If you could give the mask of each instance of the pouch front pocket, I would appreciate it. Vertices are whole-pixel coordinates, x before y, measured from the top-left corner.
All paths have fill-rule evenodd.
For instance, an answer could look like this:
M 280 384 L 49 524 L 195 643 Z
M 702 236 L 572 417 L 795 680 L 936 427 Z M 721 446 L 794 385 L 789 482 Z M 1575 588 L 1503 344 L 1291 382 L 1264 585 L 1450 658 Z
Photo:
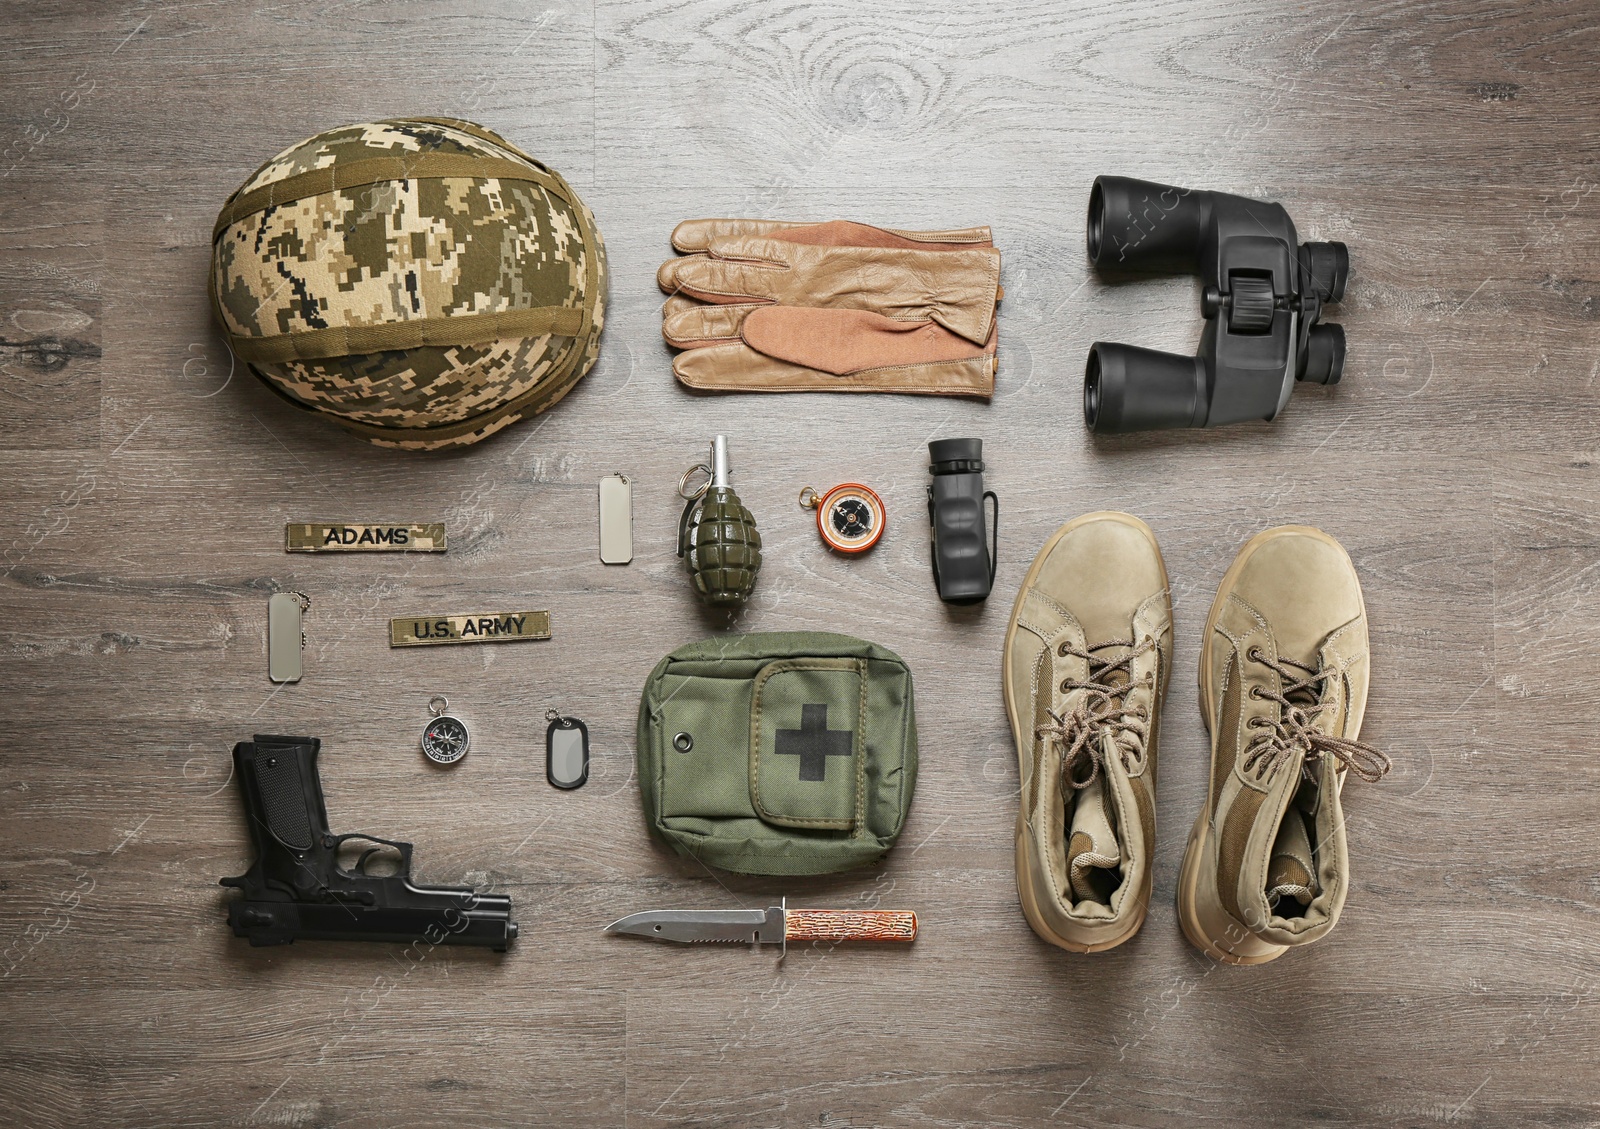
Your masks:
M 710 677 L 670 673 L 661 678 L 659 714 L 654 724 L 655 757 L 659 766 L 661 816 L 665 818 L 724 819 L 755 819 L 748 784 L 748 738 L 752 677 Z
M 853 830 L 859 823 L 863 801 L 865 749 L 862 728 L 865 711 L 866 673 L 864 660 L 852 658 L 781 659 L 765 665 L 755 677 L 750 710 L 748 778 L 750 802 L 761 819 L 772 825 L 823 830 Z

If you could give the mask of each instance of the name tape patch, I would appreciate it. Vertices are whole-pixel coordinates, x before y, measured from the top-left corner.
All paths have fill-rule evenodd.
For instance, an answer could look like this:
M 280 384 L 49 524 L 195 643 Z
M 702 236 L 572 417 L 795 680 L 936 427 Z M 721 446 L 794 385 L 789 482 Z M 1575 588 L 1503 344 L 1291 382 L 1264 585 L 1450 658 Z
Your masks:
M 444 523 L 377 524 L 303 523 L 287 523 L 285 527 L 285 552 L 445 552 L 448 547 Z
M 463 615 L 443 615 L 396 618 L 390 620 L 390 647 L 550 639 L 550 616 L 548 611 L 539 610 Z

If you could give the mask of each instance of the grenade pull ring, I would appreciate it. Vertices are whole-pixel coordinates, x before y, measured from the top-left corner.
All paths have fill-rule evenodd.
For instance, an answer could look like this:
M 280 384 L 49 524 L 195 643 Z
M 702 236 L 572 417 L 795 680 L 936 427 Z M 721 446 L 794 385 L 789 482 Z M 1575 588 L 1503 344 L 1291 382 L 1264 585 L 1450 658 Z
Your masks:
M 687 500 L 679 525 L 678 556 L 684 559 L 699 598 L 713 606 L 743 605 L 751 594 L 761 562 L 761 542 L 754 518 L 731 487 L 726 437 L 718 434 L 713 441 L 707 463 L 693 466 L 681 476 L 678 493 Z M 696 473 L 705 473 L 706 481 L 691 493 L 688 484 Z
M 699 500 L 711 486 L 711 467 L 703 463 L 694 465 L 686 470 L 680 478 L 678 489 L 679 497 L 691 502 Z M 687 489 L 691 477 L 698 473 L 706 474 L 706 480 L 693 490 Z

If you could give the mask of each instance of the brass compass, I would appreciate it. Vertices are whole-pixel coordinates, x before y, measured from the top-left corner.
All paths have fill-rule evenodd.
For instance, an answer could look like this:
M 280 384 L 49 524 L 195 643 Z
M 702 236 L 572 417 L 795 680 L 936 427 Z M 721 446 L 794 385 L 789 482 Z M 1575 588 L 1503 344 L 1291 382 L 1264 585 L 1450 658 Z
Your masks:
M 862 553 L 876 545 L 886 529 L 887 514 L 883 501 L 873 490 L 859 483 L 842 483 L 821 494 L 809 486 L 802 489 L 798 501 L 802 508 L 815 509 L 818 533 L 828 547 L 844 554 Z

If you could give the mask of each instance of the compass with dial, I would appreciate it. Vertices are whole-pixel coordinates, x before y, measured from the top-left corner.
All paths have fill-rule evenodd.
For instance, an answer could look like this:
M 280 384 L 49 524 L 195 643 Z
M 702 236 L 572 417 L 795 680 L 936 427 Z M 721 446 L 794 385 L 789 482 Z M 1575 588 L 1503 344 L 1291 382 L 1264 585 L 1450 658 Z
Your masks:
M 870 488 L 858 483 L 843 483 L 820 495 L 811 486 L 801 490 L 800 503 L 803 507 L 815 509 L 819 535 L 830 548 L 845 554 L 861 553 L 873 547 L 883 535 L 886 527 L 886 509 L 880 497 Z
M 421 742 L 422 751 L 431 761 L 443 765 L 455 764 L 468 752 L 470 736 L 467 726 L 461 719 L 445 712 L 448 707 L 447 700 L 440 696 L 430 701 L 430 709 L 434 715 L 423 731 Z

